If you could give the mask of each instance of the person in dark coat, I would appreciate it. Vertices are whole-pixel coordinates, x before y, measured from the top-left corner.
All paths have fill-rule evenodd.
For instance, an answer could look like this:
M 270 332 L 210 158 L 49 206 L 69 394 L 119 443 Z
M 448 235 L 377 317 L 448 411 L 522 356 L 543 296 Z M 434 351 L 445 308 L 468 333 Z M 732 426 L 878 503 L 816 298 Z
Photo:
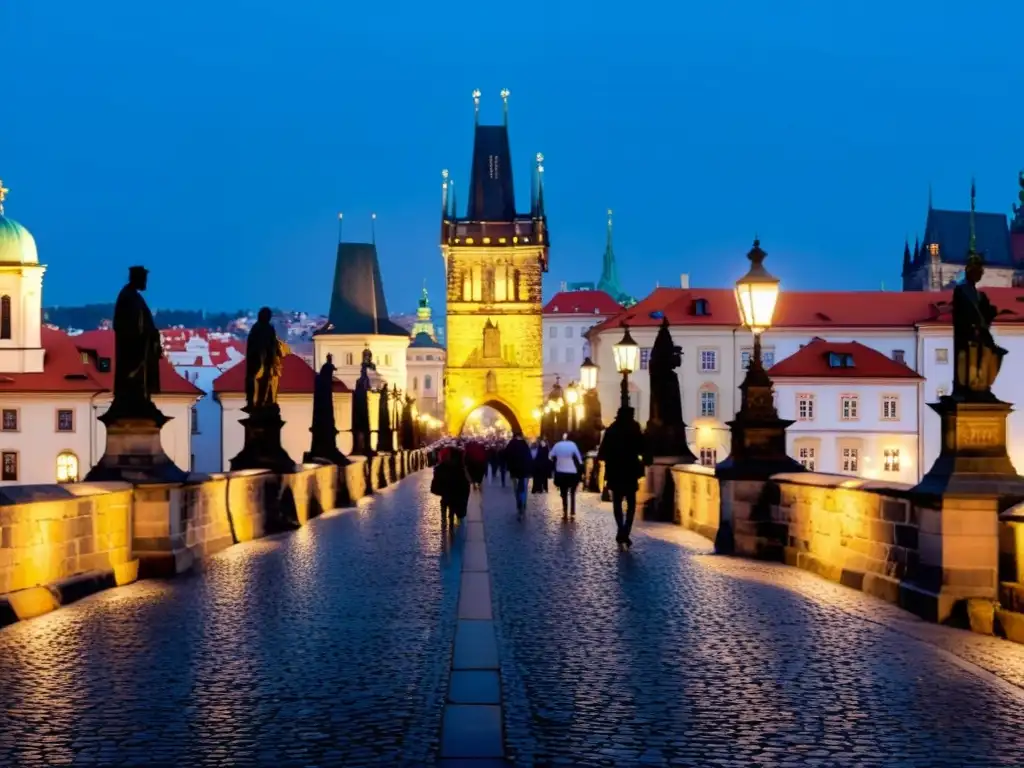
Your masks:
M 598 453 L 598 461 L 604 462 L 605 482 L 612 495 L 613 511 L 618 529 L 616 542 L 629 548 L 632 544 L 630 535 L 635 516 L 639 478 L 644 475 L 646 459 L 645 441 L 640 426 L 634 419 L 634 408 L 624 407 L 619 409 L 615 419 L 605 432 Z M 627 508 L 623 518 L 623 503 Z
M 545 439 L 541 438 L 538 443 L 537 452 L 534 460 L 533 469 L 533 493 L 545 493 L 549 490 L 548 485 L 551 472 L 551 463 L 549 455 L 549 448 Z
M 487 472 L 487 454 L 485 446 L 480 442 L 476 440 L 471 440 L 466 444 L 465 453 L 465 463 L 468 470 L 472 485 L 480 490 L 484 478 Z
M 527 481 L 531 474 L 533 462 L 529 446 L 523 438 L 521 433 L 516 432 L 504 450 L 504 463 L 513 482 L 517 511 L 521 516 L 525 511 L 527 496 Z
M 464 452 L 454 446 L 448 452 L 444 460 L 436 466 L 431 486 L 431 492 L 440 497 L 443 523 L 446 517 L 453 523 L 464 518 L 467 513 L 471 482 L 466 466 Z

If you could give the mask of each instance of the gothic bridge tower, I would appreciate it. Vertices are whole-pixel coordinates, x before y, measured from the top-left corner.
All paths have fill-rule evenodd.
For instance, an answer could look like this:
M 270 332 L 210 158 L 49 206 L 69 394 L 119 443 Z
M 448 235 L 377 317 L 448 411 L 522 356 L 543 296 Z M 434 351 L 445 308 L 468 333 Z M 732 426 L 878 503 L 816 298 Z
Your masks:
M 548 267 L 548 234 L 543 195 L 543 157 L 538 153 L 531 181 L 530 213 L 516 213 L 508 124 L 508 91 L 503 89 L 504 122 L 500 125 L 479 124 L 479 91 L 473 92 L 476 124 L 466 215 L 459 216 L 453 179 L 443 171 L 441 246 L 447 281 L 447 365 L 445 379 L 446 424 L 451 434 L 459 434 L 469 413 L 487 404 L 503 414 L 513 428 L 520 428 L 528 437 L 539 434 L 540 424 L 533 414 L 542 404 L 542 278 Z

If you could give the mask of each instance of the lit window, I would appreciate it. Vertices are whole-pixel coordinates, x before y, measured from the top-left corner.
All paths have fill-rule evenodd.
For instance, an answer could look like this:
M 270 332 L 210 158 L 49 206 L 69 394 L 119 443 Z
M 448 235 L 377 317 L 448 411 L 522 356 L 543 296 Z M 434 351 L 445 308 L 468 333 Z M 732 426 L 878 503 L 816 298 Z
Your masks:
M 892 359 L 896 362 L 901 364 L 905 364 L 905 350 L 892 350 Z
M 900 472 L 900 450 L 896 448 L 884 450 L 884 469 L 888 472 Z
M 928 245 L 928 251 L 931 256 L 936 257 L 939 255 L 939 246 L 936 242 Z
M 853 473 L 858 472 L 859 462 L 859 449 L 856 447 L 844 447 L 842 450 L 842 472 Z
M 57 409 L 57 432 L 74 432 L 74 413 L 72 409 Z
M 700 394 L 700 417 L 716 417 L 717 393 L 712 390 L 702 390 Z
M 948 348 L 937 348 L 935 351 L 935 359 L 936 363 L 943 364 L 948 364 Z
M 700 350 L 700 370 L 703 372 L 713 372 L 717 370 L 717 350 L 711 349 Z
M 717 448 L 712 448 L 702 447 L 700 450 L 700 461 L 701 465 L 711 467 L 715 466 L 717 463 Z
M 0 471 L 0 480 L 4 481 L 15 482 L 18 480 L 18 453 L 13 451 L 6 451 L 2 453 L 2 471 Z
M 639 357 L 640 361 L 640 369 L 644 370 L 648 369 L 650 357 L 652 349 L 650 348 L 641 348 Z
M 882 420 L 893 421 L 898 419 L 898 397 L 894 395 L 885 395 L 882 399 Z
M 17 409 L 2 409 L 2 431 L 18 431 L 18 416 L 19 414 Z
M 841 398 L 841 419 L 845 421 L 858 420 L 858 397 L 855 395 L 843 395 Z
M 816 449 L 812 446 L 800 446 L 798 449 L 798 462 L 806 469 L 812 472 L 816 471 Z
M 79 462 L 77 456 L 68 450 L 59 454 L 57 458 L 56 473 L 56 478 L 58 483 L 74 483 L 79 481 Z
M 814 419 L 814 396 L 810 394 L 801 394 L 797 396 L 797 404 L 798 420 L 805 421 L 810 421 Z

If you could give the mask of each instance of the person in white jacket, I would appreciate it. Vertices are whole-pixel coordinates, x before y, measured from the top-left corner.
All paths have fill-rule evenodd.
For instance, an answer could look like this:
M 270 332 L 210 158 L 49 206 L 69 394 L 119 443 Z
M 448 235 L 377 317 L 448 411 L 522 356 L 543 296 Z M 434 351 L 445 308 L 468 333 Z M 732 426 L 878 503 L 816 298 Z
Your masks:
M 563 516 L 575 515 L 575 503 L 577 487 L 579 483 L 583 466 L 583 458 L 577 445 L 569 438 L 568 434 L 563 434 L 563 438 L 550 449 L 549 458 L 554 463 L 554 482 L 560 493 L 563 507 Z

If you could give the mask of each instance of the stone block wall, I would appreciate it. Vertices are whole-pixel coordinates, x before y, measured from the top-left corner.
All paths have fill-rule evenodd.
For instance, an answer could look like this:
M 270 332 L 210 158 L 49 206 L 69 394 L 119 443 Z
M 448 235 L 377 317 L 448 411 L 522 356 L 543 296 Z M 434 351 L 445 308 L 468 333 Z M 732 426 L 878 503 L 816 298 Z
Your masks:
M 195 483 L 132 485 L 119 483 L 8 487 L 5 492 L 6 503 L 0 503 L 0 624 L 35 616 L 96 591 L 133 581 L 137 576 L 171 576 L 189 569 L 195 561 L 235 544 L 267 536 L 286 496 L 294 522 L 303 525 L 323 512 L 354 502 L 372 491 L 367 460 L 355 456 L 348 466 L 306 465 L 289 475 L 279 476 L 261 469 L 196 477 Z M 374 457 L 378 477 L 397 479 L 428 464 L 423 450 L 396 457 Z
M 0 594 L 56 583 L 83 573 L 112 571 L 131 560 L 132 500 L 131 485 L 118 483 L 69 486 L 36 486 L 23 489 L 30 492 L 21 503 L 0 505 Z
M 675 497 L 675 509 L 674 522 L 696 532 L 712 541 L 716 538 L 720 524 L 721 503 L 719 481 L 714 477 L 714 468 L 693 464 L 683 464 L 672 467 Z

